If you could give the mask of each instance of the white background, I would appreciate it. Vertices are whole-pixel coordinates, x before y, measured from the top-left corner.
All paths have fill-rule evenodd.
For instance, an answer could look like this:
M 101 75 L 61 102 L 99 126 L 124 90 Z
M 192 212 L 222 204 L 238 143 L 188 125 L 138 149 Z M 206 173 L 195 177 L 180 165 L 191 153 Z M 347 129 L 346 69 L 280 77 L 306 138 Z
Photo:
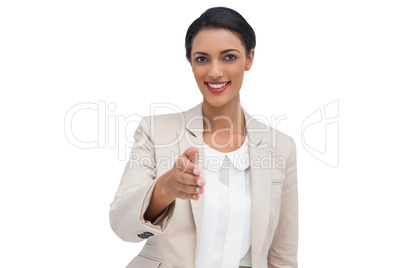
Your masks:
M 113 124 L 114 120 L 150 115 L 150 104 L 161 102 L 174 104 L 184 111 L 201 102 L 202 98 L 185 57 L 184 37 L 189 24 L 210 6 L 228 6 L 240 12 L 255 29 L 257 40 L 254 66 L 246 73 L 241 93 L 242 106 L 252 115 L 287 115 L 276 127 L 294 138 L 298 147 L 300 226 L 299 266 L 310 268 L 355 267 L 402 267 L 400 255 L 402 237 L 400 156 L 402 131 L 400 126 L 402 110 L 400 103 L 402 64 L 402 10 L 399 1 L 272 1 L 264 4 L 256 1 L 201 1 L 197 2 L 153 1 L 146 3 L 130 1 L 2 1 L 0 5 L 0 86 L 1 146 L 0 191 L 1 219 L 0 238 L 1 250 L 0 267 L 124 267 L 139 251 L 143 244 L 126 243 L 120 240 L 109 227 L 108 212 L 125 165 L 125 159 L 119 159 L 119 149 L 114 143 L 129 147 L 137 123 L 126 119 L 118 127 Z M 339 125 L 339 164 L 333 167 L 312 156 L 303 144 L 301 136 L 303 122 L 311 113 L 334 101 L 339 101 L 339 117 L 334 119 Z M 75 136 L 82 141 L 93 141 L 103 137 L 96 148 L 86 149 L 76 147 L 65 137 L 65 118 L 71 108 L 80 103 L 111 104 L 117 109 L 108 111 L 99 133 L 97 111 L 88 110 L 76 114 L 71 127 Z M 325 123 L 308 131 L 309 144 L 316 148 L 325 145 Z M 337 160 L 338 151 L 331 151 L 332 160 Z M 161 110 L 156 113 L 174 112 Z

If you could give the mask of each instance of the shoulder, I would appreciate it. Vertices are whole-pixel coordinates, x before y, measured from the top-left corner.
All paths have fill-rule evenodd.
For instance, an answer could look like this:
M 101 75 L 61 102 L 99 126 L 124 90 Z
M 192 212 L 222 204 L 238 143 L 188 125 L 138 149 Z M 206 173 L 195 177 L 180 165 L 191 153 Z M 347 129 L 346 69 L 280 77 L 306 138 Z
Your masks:
M 296 146 L 293 138 L 285 133 L 274 128 L 270 126 L 266 126 L 266 130 L 264 133 L 263 143 L 262 147 L 268 155 L 267 156 L 271 164 L 276 168 L 284 172 L 288 165 L 295 162 L 296 156 Z
M 136 140 L 144 137 L 148 140 L 153 144 L 176 144 L 178 135 L 177 134 L 185 125 L 184 118 L 182 113 L 169 113 L 171 114 L 166 114 L 145 116 L 141 119 L 137 130 L 139 134 Z
M 294 139 L 289 135 L 275 128 L 274 128 L 252 116 L 250 116 L 249 120 L 254 121 L 252 125 L 254 128 L 249 129 L 252 131 L 262 132 L 262 143 L 265 145 L 261 147 L 268 147 L 270 152 L 274 152 L 277 157 L 281 157 L 287 160 L 291 157 L 291 155 L 295 153 L 296 147 Z
M 296 145 L 294 139 L 290 136 L 276 129 L 272 128 L 272 137 L 271 146 L 274 148 L 278 155 L 282 156 L 288 161 L 292 155 L 294 155 L 296 151 Z

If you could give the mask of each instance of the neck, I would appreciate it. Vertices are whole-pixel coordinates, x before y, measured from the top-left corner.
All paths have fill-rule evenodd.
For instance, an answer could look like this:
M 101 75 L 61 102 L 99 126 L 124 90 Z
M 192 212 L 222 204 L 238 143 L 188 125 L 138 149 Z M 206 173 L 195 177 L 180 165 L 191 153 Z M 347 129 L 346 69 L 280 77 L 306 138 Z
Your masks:
M 244 114 L 241 108 L 240 101 L 238 100 L 232 102 L 224 106 L 220 107 L 214 107 L 209 104 L 204 100 L 202 105 L 202 109 L 204 118 L 203 126 L 204 124 L 204 132 L 209 132 L 223 134 L 238 134 L 245 135 L 245 119 Z

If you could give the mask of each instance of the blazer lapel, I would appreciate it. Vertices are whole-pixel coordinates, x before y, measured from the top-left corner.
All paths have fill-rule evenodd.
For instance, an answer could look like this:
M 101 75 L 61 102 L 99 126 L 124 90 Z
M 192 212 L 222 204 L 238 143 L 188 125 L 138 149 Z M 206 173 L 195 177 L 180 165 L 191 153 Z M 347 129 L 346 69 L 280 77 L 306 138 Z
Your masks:
M 180 155 L 184 153 L 185 150 L 192 146 L 199 148 L 199 155 L 203 156 L 204 152 L 203 151 L 203 123 L 202 102 L 184 113 L 184 122 L 181 122 L 181 128 L 177 131 L 177 135 L 179 142 L 179 149 Z M 202 220 L 203 202 L 204 196 L 202 193 L 197 200 L 190 199 L 191 206 L 196 229 L 197 235 L 197 240 L 199 242 L 199 238 L 201 227 Z M 203 157 L 199 157 L 198 162 L 198 167 L 201 172 L 202 177 L 204 173 Z M 196 248 L 196 253 L 197 251 L 198 242 L 197 243 Z
M 269 155 L 268 136 L 269 128 L 248 114 L 242 106 L 245 117 L 247 131 L 247 135 L 249 140 L 250 166 L 251 183 L 252 205 L 252 217 L 251 221 L 252 225 L 251 229 L 252 237 L 252 267 L 257 267 L 268 228 L 270 209 L 270 201 L 269 194 L 271 191 L 271 173 L 269 169 L 260 167 L 259 163 Z M 180 122 L 182 127 L 177 131 L 177 137 L 179 141 L 179 151 L 181 155 L 189 147 L 194 146 L 199 149 L 200 156 L 198 162 L 198 166 L 201 171 L 201 177 L 204 173 L 203 157 L 203 123 L 202 102 L 184 113 L 184 122 Z M 199 200 L 190 200 L 194 220 L 197 234 L 197 240 L 198 242 L 201 228 L 204 196 L 201 193 Z
M 252 203 L 251 201 L 252 211 L 251 227 L 252 241 L 252 267 L 259 267 L 260 259 L 267 232 L 269 227 L 270 203 L 271 181 L 271 174 L 270 169 L 261 167 L 261 162 L 269 156 L 269 149 L 268 140 L 270 128 L 252 117 L 243 109 L 245 116 L 248 137 L 250 142 L 249 144 L 250 164 L 251 187 Z M 264 255 L 265 262 L 266 264 L 267 259 Z

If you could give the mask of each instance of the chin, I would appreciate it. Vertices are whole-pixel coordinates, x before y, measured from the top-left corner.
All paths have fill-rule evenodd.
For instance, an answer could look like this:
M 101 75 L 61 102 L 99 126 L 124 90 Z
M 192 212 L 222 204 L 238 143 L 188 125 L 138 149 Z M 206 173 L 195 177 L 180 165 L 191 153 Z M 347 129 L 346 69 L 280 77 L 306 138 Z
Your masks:
M 204 97 L 203 100 L 208 103 L 208 105 L 212 106 L 213 107 L 220 108 L 218 107 L 223 107 L 229 104 L 232 100 L 231 100 L 227 98 L 220 98 L 212 96 L 213 97 L 208 96 L 210 97 Z
M 219 107 L 223 107 L 234 101 L 237 97 L 238 99 L 240 97 L 235 95 L 233 96 L 230 91 L 225 91 L 221 93 L 215 94 L 210 92 L 208 89 L 202 88 L 200 91 L 203 96 L 203 101 L 207 103 L 211 106 L 214 107 L 218 108 Z

